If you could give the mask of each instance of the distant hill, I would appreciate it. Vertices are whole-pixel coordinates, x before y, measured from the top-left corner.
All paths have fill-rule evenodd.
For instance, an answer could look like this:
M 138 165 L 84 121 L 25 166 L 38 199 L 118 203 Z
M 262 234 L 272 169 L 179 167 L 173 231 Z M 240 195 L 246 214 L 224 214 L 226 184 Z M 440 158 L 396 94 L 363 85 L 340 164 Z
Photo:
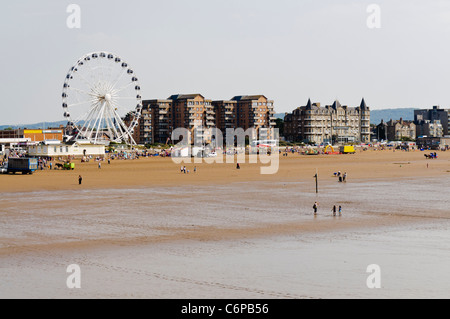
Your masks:
M 22 128 L 31 129 L 39 129 L 56 128 L 60 126 L 61 125 L 65 126 L 67 123 L 67 121 L 60 121 L 56 122 L 48 122 L 42 123 L 44 122 L 32 124 L 9 125 L 0 125 L 0 130 L 3 130 L 8 128 L 17 129 L 24 129 Z
M 371 124 L 378 124 L 380 123 L 382 119 L 386 122 L 390 120 L 391 119 L 395 120 L 399 120 L 401 118 L 404 120 L 414 120 L 414 112 L 415 108 L 398 108 L 394 109 L 372 110 L 370 115 L 371 119 Z

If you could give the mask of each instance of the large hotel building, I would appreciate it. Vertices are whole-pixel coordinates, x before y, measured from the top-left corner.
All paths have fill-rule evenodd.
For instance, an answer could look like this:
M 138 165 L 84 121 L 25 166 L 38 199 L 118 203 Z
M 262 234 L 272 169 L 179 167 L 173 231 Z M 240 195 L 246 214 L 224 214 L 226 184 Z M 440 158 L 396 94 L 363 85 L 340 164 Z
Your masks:
M 284 135 L 287 140 L 293 142 L 302 142 L 318 144 L 327 143 L 366 143 L 370 142 L 370 110 L 363 99 L 359 107 L 353 107 L 343 106 L 337 101 L 322 108 L 319 103 L 312 103 L 308 100 L 307 105 L 299 107 L 291 113 L 286 113 L 284 120 Z
M 177 128 L 188 128 L 197 137 L 210 143 L 211 137 L 210 129 L 216 127 L 222 131 L 225 143 L 227 128 L 232 129 L 241 128 L 245 130 L 249 128 L 254 128 L 256 133 L 269 138 L 273 138 L 271 129 L 275 127 L 275 113 L 272 100 L 267 99 L 264 95 L 244 96 L 236 96 L 229 100 L 212 101 L 199 94 L 177 94 L 163 100 L 143 100 L 143 109 L 139 124 L 135 129 L 134 138 L 137 144 L 168 143 L 171 139 L 172 131 Z

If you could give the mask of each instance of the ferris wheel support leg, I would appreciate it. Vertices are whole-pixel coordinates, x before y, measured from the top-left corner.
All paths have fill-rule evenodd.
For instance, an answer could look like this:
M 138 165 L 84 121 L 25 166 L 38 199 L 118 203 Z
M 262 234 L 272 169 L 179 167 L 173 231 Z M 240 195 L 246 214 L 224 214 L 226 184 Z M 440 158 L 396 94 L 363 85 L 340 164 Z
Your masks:
M 89 135 L 89 139 L 91 140 L 92 138 L 93 132 L 94 134 L 94 130 L 96 127 L 98 122 L 101 118 L 101 115 L 102 111 L 101 113 L 102 107 L 99 111 L 97 116 L 96 119 L 93 124 Z M 103 108 L 103 104 L 102 102 L 102 106 Z M 95 140 L 96 142 L 96 137 Z
M 104 112 L 106 105 L 105 101 L 104 103 L 103 101 L 99 119 L 99 120 L 95 137 L 95 144 L 97 143 L 100 132 L 101 125 L 103 121 L 104 117 Z

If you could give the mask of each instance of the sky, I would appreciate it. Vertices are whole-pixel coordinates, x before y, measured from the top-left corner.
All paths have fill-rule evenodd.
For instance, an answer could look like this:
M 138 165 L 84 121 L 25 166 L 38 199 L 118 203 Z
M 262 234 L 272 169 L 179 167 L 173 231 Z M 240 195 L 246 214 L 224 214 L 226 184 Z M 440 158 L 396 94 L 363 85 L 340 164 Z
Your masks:
M 401 108 L 405 107 L 428 108 L 437 105 L 447 109 L 450 104 L 450 1 L 424 0 L 369 1 L 359 0 L 170 0 L 160 1 L 118 0 L 72 1 L 52 0 L 30 1 L 17 0 L 3 3 L 0 12 L 0 82 L 0 124 L 21 124 L 64 120 L 61 104 L 62 85 L 69 68 L 86 53 L 106 51 L 114 53 L 126 59 L 139 77 L 143 99 L 165 98 L 177 93 L 199 93 L 212 100 L 229 99 L 236 95 L 262 94 L 275 101 L 275 112 L 280 113 L 289 112 L 311 100 L 328 106 L 337 98 L 343 105 L 358 106 L 363 96 L 370 109 Z M 69 28 L 66 21 L 70 15 L 66 10 L 71 3 L 80 6 L 80 28 Z M 380 7 L 380 28 L 369 28 L 367 21 L 374 13 L 366 11 L 371 3 Z

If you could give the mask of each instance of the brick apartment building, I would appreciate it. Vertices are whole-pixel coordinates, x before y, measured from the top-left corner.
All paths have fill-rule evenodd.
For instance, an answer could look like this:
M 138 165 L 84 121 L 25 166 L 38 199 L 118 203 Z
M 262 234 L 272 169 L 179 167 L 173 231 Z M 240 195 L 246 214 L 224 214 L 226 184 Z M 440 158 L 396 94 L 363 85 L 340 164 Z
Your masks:
M 194 130 L 197 137 L 209 143 L 212 137 L 209 129 L 216 127 L 222 131 L 225 143 L 227 128 L 235 129 L 240 127 L 246 130 L 252 126 L 258 132 L 275 127 L 275 121 L 273 105 L 273 101 L 268 99 L 264 95 L 242 96 L 236 96 L 229 100 L 221 100 L 213 101 L 200 94 L 176 94 L 164 100 L 144 100 L 141 118 L 138 125 L 135 129 L 134 136 L 136 143 L 141 144 L 166 143 L 171 140 L 171 136 L 173 129 L 182 127 L 189 129 L 194 137 Z M 268 130 L 267 138 L 273 138 Z
M 220 100 L 218 101 L 213 101 L 212 104 L 214 108 L 216 123 L 215 122 L 216 127 L 222 132 L 223 136 L 224 142 L 226 142 L 226 129 L 234 129 L 238 127 L 238 120 L 237 111 L 238 105 L 237 101 L 233 100 Z
M 266 136 L 267 139 L 272 139 L 274 138 L 272 129 L 276 126 L 276 120 L 274 108 L 274 101 L 269 99 L 263 95 L 252 95 L 248 96 L 234 96 L 231 100 L 237 102 L 235 114 L 237 118 L 237 126 L 246 130 L 254 127 L 256 136 Z

